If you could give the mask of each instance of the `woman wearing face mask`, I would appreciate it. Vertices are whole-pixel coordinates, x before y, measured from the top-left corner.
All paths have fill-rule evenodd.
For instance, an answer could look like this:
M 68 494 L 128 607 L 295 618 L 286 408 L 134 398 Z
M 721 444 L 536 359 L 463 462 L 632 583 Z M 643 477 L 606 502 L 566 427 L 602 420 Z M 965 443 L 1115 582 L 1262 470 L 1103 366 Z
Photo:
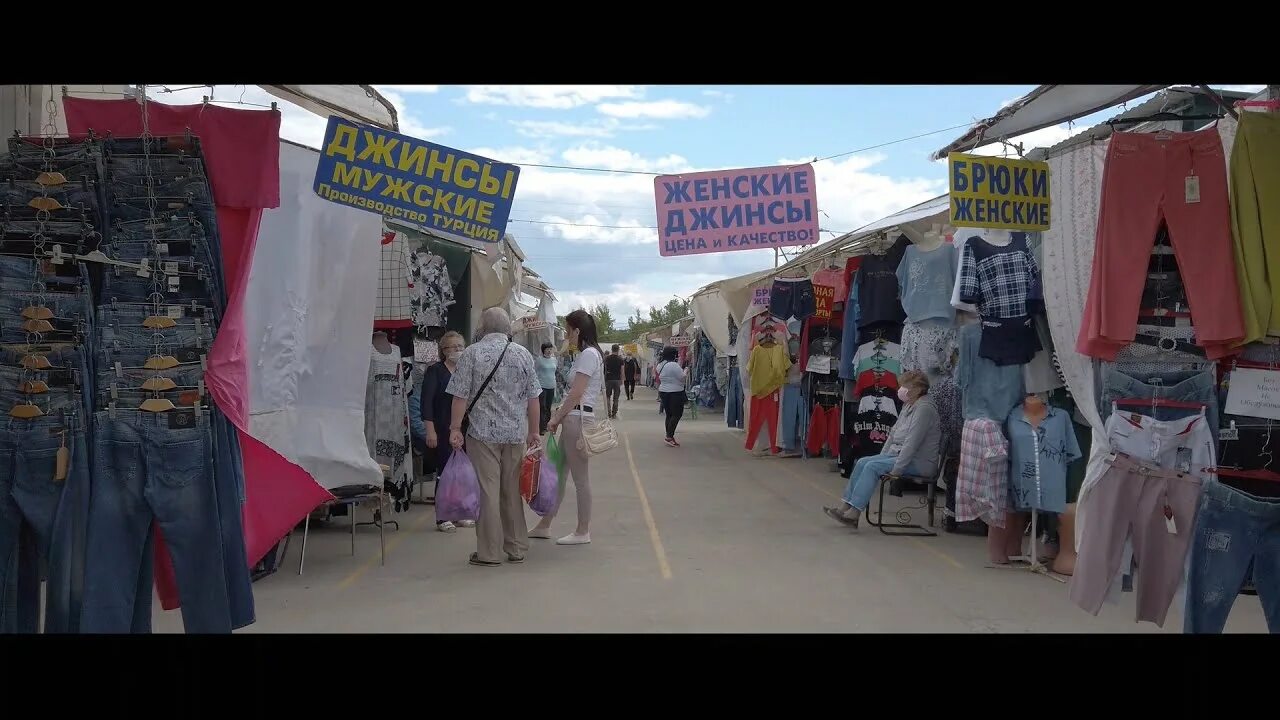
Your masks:
M 591 542 L 589 527 L 591 511 L 591 498 L 588 470 L 588 454 L 580 446 L 583 422 L 593 422 L 595 417 L 605 417 L 603 370 L 604 355 L 599 345 L 595 318 L 580 308 L 569 314 L 565 321 L 568 345 L 580 351 L 570 373 L 569 389 L 562 403 L 548 424 L 548 432 L 554 434 L 563 422 L 564 430 L 559 437 L 559 444 L 565 452 L 567 468 L 576 492 L 577 527 L 573 533 L 560 538 L 556 541 L 558 545 L 583 545 Z M 562 492 L 555 508 L 541 519 L 528 533 L 529 538 L 551 539 L 552 524 L 563 500 Z
M 844 495 L 844 501 L 839 506 L 823 508 L 827 515 L 846 525 L 857 527 L 861 513 L 866 510 L 879 478 L 887 474 L 891 481 L 906 475 L 929 477 L 937 473 L 940 459 L 941 433 L 938 411 L 928 395 L 929 383 L 927 376 L 917 370 L 903 374 L 897 394 L 904 406 L 880 454 L 859 459 L 852 470 Z
M 541 348 L 541 356 L 535 359 L 536 370 L 542 390 L 540 398 L 540 434 L 546 434 L 548 424 L 551 414 L 557 383 L 556 372 L 558 368 L 558 360 L 555 356 L 552 343 L 542 343 Z
M 421 415 L 425 425 L 427 452 L 437 474 L 442 472 L 452 452 L 448 437 L 448 430 L 451 417 L 453 397 L 445 391 L 465 346 L 462 336 L 458 332 L 448 331 L 439 340 L 439 349 L 442 360 L 427 367 L 423 377 L 421 395 Z M 437 523 L 437 528 L 442 532 L 454 532 L 457 528 L 451 521 Z M 459 521 L 462 527 L 474 527 L 474 521 Z

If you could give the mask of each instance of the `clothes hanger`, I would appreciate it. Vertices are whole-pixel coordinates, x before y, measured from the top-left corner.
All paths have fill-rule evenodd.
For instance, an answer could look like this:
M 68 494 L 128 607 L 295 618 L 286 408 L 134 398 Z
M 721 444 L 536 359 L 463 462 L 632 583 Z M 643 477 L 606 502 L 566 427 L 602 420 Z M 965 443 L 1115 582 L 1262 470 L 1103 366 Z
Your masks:
M 47 413 L 32 401 L 29 400 L 25 403 L 20 403 L 13 406 L 8 414 L 13 418 L 20 419 L 30 419 L 44 416 Z

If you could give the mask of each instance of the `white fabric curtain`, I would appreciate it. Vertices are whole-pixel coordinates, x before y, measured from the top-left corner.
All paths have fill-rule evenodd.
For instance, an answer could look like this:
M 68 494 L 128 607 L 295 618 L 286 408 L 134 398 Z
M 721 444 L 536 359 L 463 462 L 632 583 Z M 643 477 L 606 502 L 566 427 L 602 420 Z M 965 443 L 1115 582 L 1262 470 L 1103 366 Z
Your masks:
M 693 297 L 691 303 L 694 316 L 708 338 L 719 354 L 727 353 L 729 349 L 729 341 L 728 320 L 730 309 L 723 296 L 718 289 Z
M 1064 154 L 1048 159 L 1051 175 L 1050 196 L 1053 218 L 1051 229 L 1043 234 L 1043 286 L 1050 331 L 1063 376 L 1080 412 L 1093 428 L 1093 442 L 1080 499 L 1084 497 L 1106 468 L 1102 460 L 1110 451 L 1097 408 L 1093 360 L 1075 350 L 1090 284 L 1107 140 L 1077 146 Z M 1075 530 L 1077 546 L 1082 537 L 1086 519 L 1081 512 L 1082 504 L 1078 504 Z
M 245 316 L 250 385 L 250 434 L 308 472 L 321 486 L 380 485 L 382 472 L 370 456 L 364 436 L 364 406 L 371 332 L 378 292 L 381 222 L 380 216 L 322 200 L 312 188 L 320 153 L 283 142 L 280 153 L 281 206 L 264 212 L 247 290 Z

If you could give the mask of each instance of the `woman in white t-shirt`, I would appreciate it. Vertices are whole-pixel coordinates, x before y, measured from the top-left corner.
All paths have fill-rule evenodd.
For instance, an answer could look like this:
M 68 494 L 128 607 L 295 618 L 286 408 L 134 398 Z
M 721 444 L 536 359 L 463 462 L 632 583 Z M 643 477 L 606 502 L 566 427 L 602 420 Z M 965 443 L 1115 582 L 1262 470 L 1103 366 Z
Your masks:
M 675 437 L 675 430 L 682 416 L 687 399 L 686 389 L 686 374 L 677 360 L 679 351 L 673 347 L 666 347 L 662 352 L 662 361 L 657 368 L 657 375 L 659 379 L 659 396 L 662 409 L 665 414 L 665 443 L 671 447 L 680 447 Z
M 557 439 L 566 456 L 566 464 L 576 492 L 577 508 L 577 526 L 574 532 L 557 540 L 557 545 L 577 545 L 590 543 L 589 525 L 591 509 L 588 463 L 589 455 L 579 446 L 582 436 L 582 419 L 584 415 L 593 418 L 602 399 L 604 355 L 599 346 L 595 319 L 582 309 L 571 312 L 566 318 L 567 342 L 580 351 L 570 373 L 570 387 L 561 405 L 553 415 L 547 426 L 548 432 L 554 434 L 563 422 L 564 430 Z M 541 519 L 529 532 L 530 538 L 551 539 L 551 526 L 563 500 L 562 492 L 555 508 Z

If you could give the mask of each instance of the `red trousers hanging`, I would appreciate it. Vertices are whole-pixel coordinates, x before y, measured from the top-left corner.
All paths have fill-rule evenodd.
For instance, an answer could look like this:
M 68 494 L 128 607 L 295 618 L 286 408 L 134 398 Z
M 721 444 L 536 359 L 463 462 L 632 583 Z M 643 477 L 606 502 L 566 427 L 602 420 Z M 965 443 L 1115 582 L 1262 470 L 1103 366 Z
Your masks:
M 776 391 L 762 397 L 752 397 L 750 401 L 750 421 L 745 446 L 747 450 L 753 450 L 762 426 L 767 427 L 770 444 L 770 452 L 777 455 L 780 451 L 777 442 L 777 430 L 780 411 L 780 393 Z
M 810 455 L 818 455 L 821 451 L 824 444 L 829 447 L 833 455 L 838 455 L 839 451 L 840 421 L 840 409 L 839 404 L 828 408 L 816 402 L 809 422 L 809 429 L 807 441 L 807 448 Z

